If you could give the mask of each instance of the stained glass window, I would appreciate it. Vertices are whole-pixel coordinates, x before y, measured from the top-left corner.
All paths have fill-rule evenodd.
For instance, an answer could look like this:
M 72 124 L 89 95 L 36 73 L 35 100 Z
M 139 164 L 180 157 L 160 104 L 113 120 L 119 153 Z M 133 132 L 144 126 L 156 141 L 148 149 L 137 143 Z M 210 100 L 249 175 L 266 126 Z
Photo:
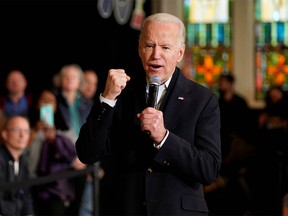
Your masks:
M 217 88 L 217 81 L 220 74 L 225 73 L 231 73 L 232 65 L 232 54 L 231 50 L 232 40 L 231 17 L 232 1 L 226 0 L 184 0 L 184 14 L 187 33 L 187 47 L 185 55 L 183 72 L 191 79 L 213 90 Z
M 288 0 L 255 0 L 255 16 L 256 24 L 255 22 L 256 46 L 256 65 L 255 75 L 256 99 L 260 100 L 264 98 L 267 91 L 272 85 L 282 86 L 283 90 L 288 90 L 288 19 Z

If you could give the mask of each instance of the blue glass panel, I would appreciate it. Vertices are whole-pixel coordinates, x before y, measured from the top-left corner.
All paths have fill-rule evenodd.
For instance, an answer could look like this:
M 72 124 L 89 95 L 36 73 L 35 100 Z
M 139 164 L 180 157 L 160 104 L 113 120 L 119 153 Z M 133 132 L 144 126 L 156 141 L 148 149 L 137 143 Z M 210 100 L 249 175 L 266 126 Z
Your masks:
M 283 22 L 278 22 L 277 25 L 277 42 L 280 43 L 284 43 L 284 37 L 285 33 L 284 35 L 285 31 L 285 26 Z
M 219 23 L 218 26 L 218 40 L 219 44 L 223 45 L 225 40 L 224 25 L 224 24 Z

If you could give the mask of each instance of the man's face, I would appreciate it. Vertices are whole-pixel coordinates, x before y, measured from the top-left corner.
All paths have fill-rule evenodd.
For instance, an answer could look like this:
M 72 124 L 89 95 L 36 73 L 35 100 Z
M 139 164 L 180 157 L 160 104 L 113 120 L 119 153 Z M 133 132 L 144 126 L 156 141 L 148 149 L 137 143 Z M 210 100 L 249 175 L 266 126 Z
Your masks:
M 232 88 L 232 83 L 230 82 L 225 78 L 220 78 L 218 84 L 219 92 L 220 94 L 224 94 Z
M 98 80 L 98 79 L 97 75 L 93 72 L 86 72 L 84 75 L 85 83 L 83 87 L 82 85 L 82 89 L 81 89 L 84 96 L 91 99 L 93 98 L 97 90 Z
M 179 39 L 179 29 L 177 24 L 168 23 L 149 23 L 142 31 L 143 36 L 141 38 L 139 42 L 139 48 L 138 46 L 139 55 L 141 59 L 143 67 L 146 73 L 146 77 L 149 78 L 153 75 L 157 75 L 161 77 L 162 82 L 165 82 L 173 73 L 178 62 L 182 60 L 184 54 L 185 46 L 180 44 Z
M 7 80 L 6 85 L 8 90 L 10 94 L 24 93 L 25 90 L 27 85 L 26 79 L 23 74 L 19 71 L 15 71 L 17 70 L 13 71 L 12 71 L 7 78 Z
M 27 146 L 29 141 L 30 135 L 30 128 L 28 120 L 22 117 L 13 117 L 9 122 L 6 129 L 2 131 L 2 136 L 5 143 L 9 149 L 13 149 L 15 151 L 23 151 Z
M 64 91 L 75 91 L 79 90 L 81 82 L 81 79 L 80 74 L 77 70 L 77 69 L 73 67 L 69 67 L 67 68 L 66 68 L 64 73 L 62 74 L 61 81 L 61 86 Z

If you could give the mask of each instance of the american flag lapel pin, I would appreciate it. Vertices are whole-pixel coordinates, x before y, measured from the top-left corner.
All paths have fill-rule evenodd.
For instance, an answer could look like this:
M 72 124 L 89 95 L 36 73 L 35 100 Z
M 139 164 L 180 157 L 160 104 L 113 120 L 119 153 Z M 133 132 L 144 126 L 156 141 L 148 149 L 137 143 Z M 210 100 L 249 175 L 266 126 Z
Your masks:
M 183 101 L 184 99 L 184 97 L 179 96 L 178 99 L 179 100 Z

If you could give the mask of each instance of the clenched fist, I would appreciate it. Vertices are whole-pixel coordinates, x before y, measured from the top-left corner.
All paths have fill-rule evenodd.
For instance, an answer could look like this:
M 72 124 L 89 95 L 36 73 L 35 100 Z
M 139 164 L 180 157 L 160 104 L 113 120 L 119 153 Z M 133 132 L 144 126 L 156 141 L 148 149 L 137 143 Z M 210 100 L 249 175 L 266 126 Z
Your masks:
M 130 77 L 126 74 L 124 69 L 110 69 L 108 73 L 107 79 L 106 82 L 105 89 L 103 93 L 103 97 L 108 99 L 111 100 L 115 100 L 116 98 L 122 91 L 126 86 L 127 83 L 130 79 Z

